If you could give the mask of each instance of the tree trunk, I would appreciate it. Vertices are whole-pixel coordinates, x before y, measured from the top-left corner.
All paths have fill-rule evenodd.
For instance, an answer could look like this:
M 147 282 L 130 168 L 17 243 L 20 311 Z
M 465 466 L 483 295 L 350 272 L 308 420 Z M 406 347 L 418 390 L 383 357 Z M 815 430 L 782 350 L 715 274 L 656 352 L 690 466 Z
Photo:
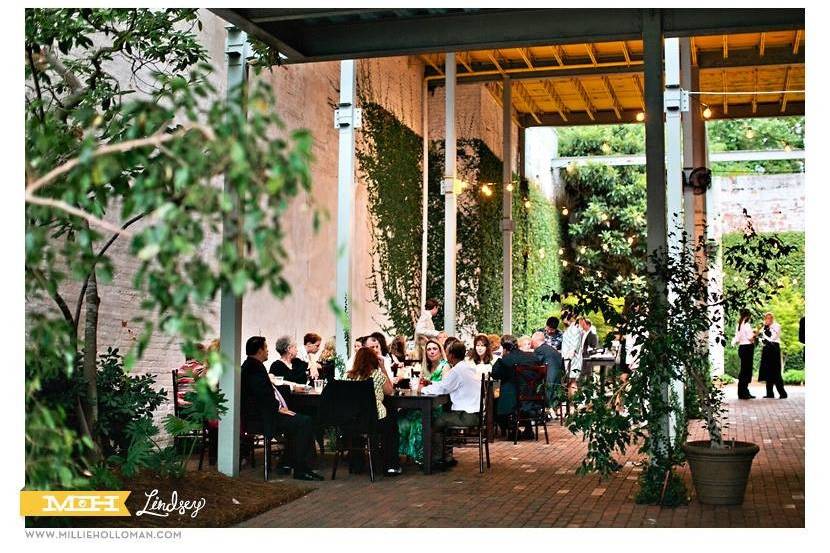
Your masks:
M 97 427 L 98 409 L 97 386 L 97 354 L 98 350 L 97 343 L 98 315 L 100 304 L 100 299 L 97 289 L 97 279 L 94 269 L 91 273 L 85 296 L 86 307 L 85 312 L 83 373 L 87 383 L 85 405 L 86 421 L 93 436 L 93 440 L 97 442 Z

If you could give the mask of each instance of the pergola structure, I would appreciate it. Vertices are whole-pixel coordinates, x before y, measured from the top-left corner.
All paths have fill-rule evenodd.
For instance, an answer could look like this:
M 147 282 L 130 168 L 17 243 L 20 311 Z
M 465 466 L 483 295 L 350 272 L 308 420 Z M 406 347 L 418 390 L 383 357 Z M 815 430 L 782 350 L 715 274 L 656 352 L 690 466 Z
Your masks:
M 340 103 L 335 118 L 340 135 L 338 174 L 337 303 L 345 312 L 349 287 L 350 231 L 354 207 L 354 130 L 359 121 L 354 103 L 354 59 L 404 55 L 417 55 L 425 62 L 424 98 L 429 87 L 445 86 L 446 154 L 442 191 L 445 197 L 445 330 L 454 334 L 456 278 L 456 163 L 455 84 L 483 82 L 503 111 L 503 185 L 511 183 L 511 123 L 515 121 L 521 130 L 528 127 L 644 122 L 646 128 L 647 248 L 671 248 L 668 230 L 678 224 L 694 230 L 694 213 L 706 214 L 705 196 L 682 195 L 682 169 L 706 164 L 704 117 L 735 118 L 804 114 L 804 9 L 314 9 L 230 8 L 212 10 L 232 24 L 227 47 L 229 86 L 244 80 L 248 50 L 245 33 L 276 47 L 284 64 L 341 60 Z M 226 371 L 220 384 L 230 404 L 219 430 L 219 471 L 238 475 L 240 372 Z M 241 359 L 241 297 L 225 291 L 221 301 L 221 348 L 233 360 Z M 502 223 L 504 255 L 504 332 L 512 329 L 512 196 L 504 193 Z M 338 317 L 336 333 L 338 353 L 345 354 L 345 326 Z

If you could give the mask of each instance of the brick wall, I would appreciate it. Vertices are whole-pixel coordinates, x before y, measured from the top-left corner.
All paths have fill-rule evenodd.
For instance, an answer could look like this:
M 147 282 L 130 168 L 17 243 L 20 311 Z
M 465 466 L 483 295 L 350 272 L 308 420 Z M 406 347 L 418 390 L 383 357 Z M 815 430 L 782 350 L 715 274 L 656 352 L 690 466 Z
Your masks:
M 780 231 L 805 231 L 805 175 L 800 174 L 764 175 L 747 175 L 728 177 L 715 177 L 712 185 L 720 188 L 720 206 L 723 233 L 743 230 L 744 224 L 743 209 L 747 210 L 751 216 L 755 230 L 763 232 Z

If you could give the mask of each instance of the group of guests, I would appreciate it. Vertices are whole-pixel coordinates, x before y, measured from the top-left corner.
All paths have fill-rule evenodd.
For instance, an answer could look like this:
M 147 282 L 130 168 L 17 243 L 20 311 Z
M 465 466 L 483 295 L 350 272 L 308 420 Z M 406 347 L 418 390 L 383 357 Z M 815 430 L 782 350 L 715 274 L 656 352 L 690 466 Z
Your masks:
M 775 320 L 772 312 L 764 313 L 763 324 L 754 329 L 751 322 L 751 313 L 746 309 L 741 309 L 732 344 L 738 346 L 738 352 L 741 366 L 738 381 L 738 398 L 744 400 L 756 398 L 750 392 L 748 386 L 752 379 L 754 362 L 754 353 L 756 345 L 759 341 L 762 346 L 758 380 L 766 382 L 766 393 L 765 398 L 774 398 L 773 387 L 777 391 L 780 399 L 784 399 L 788 397 L 784 387 L 782 372 L 782 359 L 780 343 L 781 333 L 781 326 Z

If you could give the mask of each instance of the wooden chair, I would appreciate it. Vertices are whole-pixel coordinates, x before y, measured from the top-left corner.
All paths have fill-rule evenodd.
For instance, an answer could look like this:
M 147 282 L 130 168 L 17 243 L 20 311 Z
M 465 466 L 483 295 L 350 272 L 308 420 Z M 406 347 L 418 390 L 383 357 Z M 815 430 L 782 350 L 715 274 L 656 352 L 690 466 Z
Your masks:
M 484 472 L 486 455 L 486 466 L 489 470 L 491 465 L 489 451 L 488 421 L 491 417 L 491 413 L 488 407 L 492 403 L 488 401 L 492 393 L 493 387 L 493 380 L 482 374 L 481 381 L 480 406 L 478 414 L 478 423 L 474 426 L 449 426 L 444 429 L 444 445 L 445 449 L 453 447 L 479 447 L 479 463 L 480 473 Z
M 517 399 L 512 418 L 514 434 L 514 446 L 518 440 L 518 430 L 520 422 L 528 422 L 534 425 L 536 441 L 540 438 L 538 430 L 540 423 L 543 427 L 547 445 L 549 441 L 546 423 L 546 416 L 547 398 L 545 389 L 547 370 L 546 365 L 518 365 L 515 370 L 515 379 L 517 390 Z

